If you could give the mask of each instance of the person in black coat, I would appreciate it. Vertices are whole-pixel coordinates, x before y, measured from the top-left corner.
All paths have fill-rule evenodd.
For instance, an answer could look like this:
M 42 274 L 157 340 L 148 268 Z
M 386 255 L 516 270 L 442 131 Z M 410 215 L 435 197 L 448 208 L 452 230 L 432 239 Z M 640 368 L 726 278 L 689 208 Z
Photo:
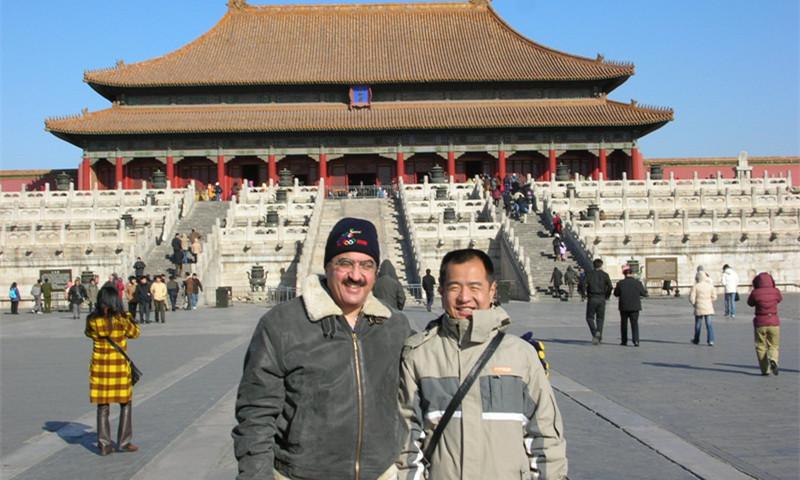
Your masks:
M 139 315 L 139 323 L 151 323 L 150 319 L 151 303 L 152 297 L 150 290 L 151 283 L 147 277 L 141 277 L 138 282 L 135 292 L 135 297 L 137 304 L 137 308 Z
M 434 299 L 434 290 L 436 283 L 435 279 L 431 274 L 431 270 L 426 268 L 426 275 L 422 279 L 422 287 L 425 293 L 426 297 L 426 307 L 428 312 L 431 311 Z
M 556 266 L 551 275 L 550 282 L 553 286 L 552 295 L 553 297 L 560 298 L 562 294 L 562 290 L 561 288 L 563 276 L 562 272 Z
M 595 259 L 593 262 L 594 269 L 586 274 L 585 281 L 585 286 L 587 298 L 586 319 L 588 325 L 592 336 L 592 344 L 597 345 L 602 342 L 602 335 L 606 302 L 612 292 L 612 286 L 610 278 L 608 274 L 602 270 L 603 262 L 599 259 Z
M 145 275 L 144 274 L 144 273 L 146 266 L 141 257 L 137 257 L 137 261 L 134 263 L 133 268 L 135 272 L 135 277 L 140 278 Z
M 641 308 L 641 298 L 648 295 L 646 290 L 640 281 L 633 276 L 630 267 L 626 266 L 623 270 L 624 279 L 620 280 L 616 285 L 614 291 L 614 296 L 619 298 L 619 308 L 621 320 L 621 345 L 627 345 L 627 324 L 629 319 L 631 324 L 633 345 L 639 347 L 639 336 L 638 319 Z

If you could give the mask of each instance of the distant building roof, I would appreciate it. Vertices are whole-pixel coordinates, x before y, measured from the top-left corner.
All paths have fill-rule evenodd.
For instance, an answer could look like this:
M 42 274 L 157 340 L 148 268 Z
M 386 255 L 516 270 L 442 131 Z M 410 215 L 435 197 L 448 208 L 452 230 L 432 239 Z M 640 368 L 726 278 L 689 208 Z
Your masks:
M 370 109 L 350 110 L 344 103 L 297 103 L 217 105 L 123 106 L 115 104 L 112 108 L 83 115 L 46 120 L 46 128 L 53 133 L 63 135 L 91 135 L 278 132 L 365 131 L 441 129 L 574 127 L 613 126 L 650 126 L 654 129 L 673 118 L 671 109 L 645 107 L 611 101 L 604 97 L 579 99 L 386 102 L 374 103 Z
M 515 31 L 483 0 L 453 3 L 416 3 L 398 4 L 251 6 L 242 0 L 231 1 L 228 12 L 214 27 L 194 41 L 169 54 L 142 62 L 86 72 L 85 80 L 99 90 L 105 88 L 327 84 L 368 84 L 436 82 L 548 81 L 608 80 L 616 86 L 634 73 L 633 65 L 569 55 L 537 44 Z

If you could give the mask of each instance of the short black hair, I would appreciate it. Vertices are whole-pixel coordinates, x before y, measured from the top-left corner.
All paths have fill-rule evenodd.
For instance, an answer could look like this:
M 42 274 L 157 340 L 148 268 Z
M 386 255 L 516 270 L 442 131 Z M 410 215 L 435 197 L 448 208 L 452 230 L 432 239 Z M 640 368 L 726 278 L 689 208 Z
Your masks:
M 470 248 L 451 251 L 446 254 L 442 260 L 439 273 L 439 282 L 440 286 L 444 286 L 446 282 L 445 280 L 447 267 L 451 264 L 462 264 L 476 258 L 482 262 L 490 283 L 494 283 L 494 270 L 493 263 L 489 256 L 484 251 Z
M 596 269 L 598 269 L 602 267 L 603 266 L 603 262 L 602 260 L 598 258 L 593 260 L 593 267 Z

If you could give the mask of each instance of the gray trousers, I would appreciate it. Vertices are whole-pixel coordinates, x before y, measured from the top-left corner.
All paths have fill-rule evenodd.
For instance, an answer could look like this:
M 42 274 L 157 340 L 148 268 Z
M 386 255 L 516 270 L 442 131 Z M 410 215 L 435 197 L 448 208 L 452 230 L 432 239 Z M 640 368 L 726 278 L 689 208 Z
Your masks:
M 132 411 L 131 402 L 120 405 L 120 412 L 117 436 L 117 448 L 121 448 L 131 443 L 132 437 Z M 109 418 L 110 408 L 109 404 L 97 404 L 97 428 L 98 448 L 111 447 L 110 424 Z

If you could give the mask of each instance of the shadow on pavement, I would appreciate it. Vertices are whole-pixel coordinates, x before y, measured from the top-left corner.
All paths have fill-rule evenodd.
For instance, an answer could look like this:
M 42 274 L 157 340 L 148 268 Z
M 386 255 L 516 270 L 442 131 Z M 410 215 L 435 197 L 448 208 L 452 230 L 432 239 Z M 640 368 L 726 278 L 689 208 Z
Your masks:
M 734 367 L 749 369 L 758 370 L 760 371 L 760 367 L 757 365 L 743 365 L 739 364 L 719 363 L 715 363 L 715 365 L 727 366 Z M 791 369 L 780 366 L 780 372 L 785 372 L 800 373 L 800 370 Z
M 693 370 L 712 371 L 726 373 L 733 373 L 750 376 L 761 376 L 761 372 L 755 373 L 746 372 L 738 370 L 716 368 L 700 367 L 687 364 L 655 362 L 641 362 L 645 365 L 668 368 L 675 368 Z
M 584 340 L 562 339 L 553 338 L 549 339 L 545 339 L 541 338 L 540 341 L 547 343 L 554 343 L 572 345 L 591 345 L 591 340 Z
M 97 441 L 97 434 L 91 429 L 94 427 L 79 423 L 64 421 L 46 421 L 42 430 L 55 433 L 68 444 L 78 444 L 90 451 L 94 453 L 99 453 L 96 443 Z
M 647 343 L 671 344 L 685 345 L 689 345 L 691 343 L 689 342 L 683 342 L 673 341 L 663 340 L 649 339 L 643 338 L 639 340 L 642 343 L 646 342 Z

